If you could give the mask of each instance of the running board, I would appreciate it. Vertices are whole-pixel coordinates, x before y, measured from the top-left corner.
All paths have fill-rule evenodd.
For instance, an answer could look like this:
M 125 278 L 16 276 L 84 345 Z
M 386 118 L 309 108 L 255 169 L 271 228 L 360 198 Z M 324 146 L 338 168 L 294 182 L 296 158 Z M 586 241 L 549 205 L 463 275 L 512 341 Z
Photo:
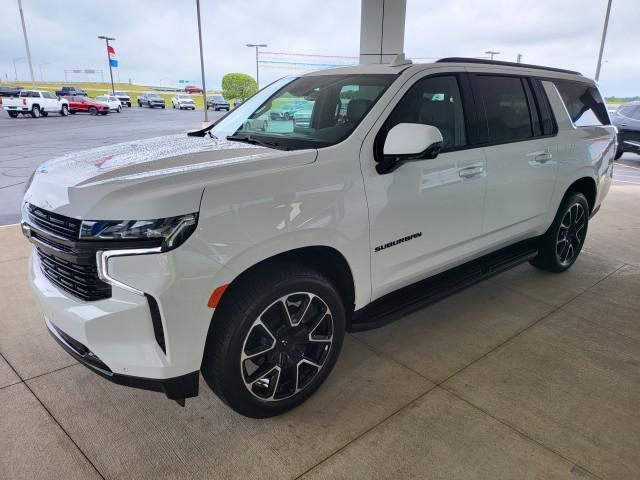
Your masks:
M 499 273 L 512 268 L 536 256 L 538 239 L 531 239 L 505 248 L 428 278 L 388 294 L 378 299 L 354 313 L 349 325 L 348 331 L 354 332 L 367 330 L 379 327 L 396 320 L 414 311 L 439 300 L 467 287 Z

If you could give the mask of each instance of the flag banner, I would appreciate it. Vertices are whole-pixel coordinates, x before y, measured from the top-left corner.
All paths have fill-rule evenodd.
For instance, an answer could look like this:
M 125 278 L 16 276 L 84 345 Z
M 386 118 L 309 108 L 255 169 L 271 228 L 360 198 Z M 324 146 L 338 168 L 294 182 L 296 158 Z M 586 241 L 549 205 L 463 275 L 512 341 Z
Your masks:
M 108 52 L 110 64 L 111 67 L 118 67 L 118 60 L 117 60 L 114 48 L 110 45 L 108 45 L 107 50 L 108 48 Z

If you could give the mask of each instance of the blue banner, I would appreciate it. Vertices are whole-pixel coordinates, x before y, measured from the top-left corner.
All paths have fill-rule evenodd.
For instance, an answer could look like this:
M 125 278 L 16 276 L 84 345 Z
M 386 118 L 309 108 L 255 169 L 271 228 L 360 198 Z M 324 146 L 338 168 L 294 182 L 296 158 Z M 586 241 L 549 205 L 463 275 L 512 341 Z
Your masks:
M 118 67 L 118 60 L 114 59 L 110 59 L 110 63 L 111 67 Z

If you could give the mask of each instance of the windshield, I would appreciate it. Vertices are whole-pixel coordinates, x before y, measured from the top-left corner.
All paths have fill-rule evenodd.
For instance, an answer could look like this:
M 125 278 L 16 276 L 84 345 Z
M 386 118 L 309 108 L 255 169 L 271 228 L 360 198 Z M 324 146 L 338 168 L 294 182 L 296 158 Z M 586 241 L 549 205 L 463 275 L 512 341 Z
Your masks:
M 160 99 L 159 95 L 155 94 L 147 94 L 148 98 L 156 99 Z
M 222 138 L 229 136 L 238 141 L 244 140 L 288 150 L 325 147 L 338 143 L 348 137 L 366 115 L 385 90 L 397 76 L 387 74 L 344 74 L 334 75 L 306 76 L 297 78 L 284 78 L 267 87 L 248 100 L 217 124 L 211 132 L 217 137 Z

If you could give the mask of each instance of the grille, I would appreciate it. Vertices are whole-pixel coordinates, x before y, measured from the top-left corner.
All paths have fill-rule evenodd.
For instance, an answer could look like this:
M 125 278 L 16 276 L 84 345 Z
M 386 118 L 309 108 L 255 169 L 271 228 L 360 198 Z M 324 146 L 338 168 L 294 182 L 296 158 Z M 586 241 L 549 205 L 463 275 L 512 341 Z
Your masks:
M 44 230 L 64 238 L 72 240 L 78 240 L 79 237 L 81 221 L 76 219 L 53 213 L 47 211 L 31 205 L 28 208 L 30 218 L 33 223 Z
M 59 257 L 45 252 L 41 249 L 37 247 L 37 252 L 41 262 L 41 267 L 44 274 L 50 281 L 60 288 L 85 301 L 90 301 L 108 298 L 111 296 L 111 286 L 99 279 L 95 263 L 84 265 L 70 262 Z

